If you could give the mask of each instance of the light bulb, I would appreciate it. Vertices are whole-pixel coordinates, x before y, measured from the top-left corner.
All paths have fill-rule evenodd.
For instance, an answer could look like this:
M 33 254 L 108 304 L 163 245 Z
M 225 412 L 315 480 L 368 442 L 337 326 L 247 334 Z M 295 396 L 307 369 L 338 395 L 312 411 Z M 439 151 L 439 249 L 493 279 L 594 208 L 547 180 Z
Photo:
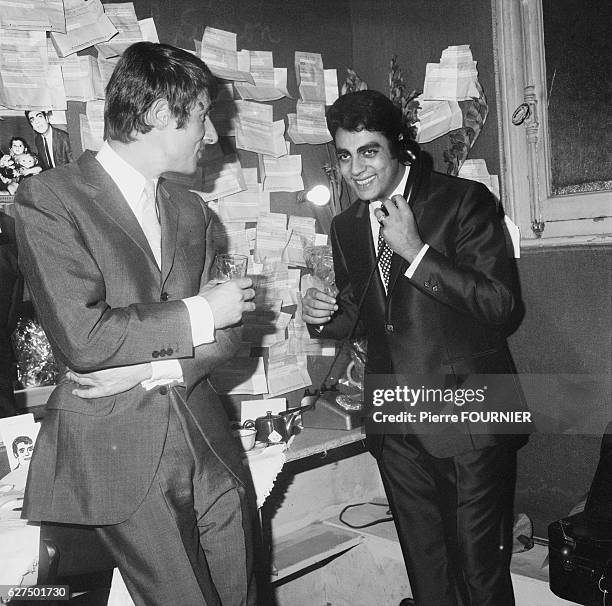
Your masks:
M 317 206 L 324 206 L 328 204 L 331 198 L 331 193 L 328 187 L 324 185 L 320 184 L 315 186 L 307 192 L 306 199 L 311 203 Z

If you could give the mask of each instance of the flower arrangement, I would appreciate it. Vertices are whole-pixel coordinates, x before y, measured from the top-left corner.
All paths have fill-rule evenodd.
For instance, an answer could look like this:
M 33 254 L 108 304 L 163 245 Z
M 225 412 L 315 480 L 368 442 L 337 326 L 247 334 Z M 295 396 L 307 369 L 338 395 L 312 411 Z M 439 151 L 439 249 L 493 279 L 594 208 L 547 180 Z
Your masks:
M 14 194 L 20 181 L 24 178 L 41 172 L 42 168 L 39 164 L 37 156 L 29 152 L 26 152 L 15 155 L 5 154 L 0 157 L 0 190 L 7 191 L 10 195 Z
M 349 93 L 356 92 L 369 89 L 367 84 L 352 68 L 347 68 L 347 76 L 344 82 L 341 87 L 341 95 Z
M 402 72 L 397 59 L 397 55 L 393 55 L 390 62 L 390 69 L 388 78 L 389 86 L 389 98 L 401 111 L 409 136 L 415 141 L 417 134 L 417 129 L 415 125 L 418 120 L 418 111 L 420 107 L 418 100 L 416 98 L 423 92 L 414 89 L 409 92 L 404 80 Z

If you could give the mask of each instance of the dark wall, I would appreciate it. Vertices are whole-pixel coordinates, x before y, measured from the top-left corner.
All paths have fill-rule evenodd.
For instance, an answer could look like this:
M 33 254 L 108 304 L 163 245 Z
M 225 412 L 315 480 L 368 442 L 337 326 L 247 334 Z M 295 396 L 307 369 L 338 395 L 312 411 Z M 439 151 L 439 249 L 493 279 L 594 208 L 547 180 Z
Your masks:
M 602 433 L 605 426 L 612 418 L 612 403 L 610 399 L 610 379 L 612 359 L 610 303 L 612 299 L 612 247 L 587 247 L 545 251 L 535 250 L 524 252 L 518 263 L 526 312 L 522 324 L 510 340 L 510 346 L 525 385 L 530 407 L 537 416 L 536 421 L 540 430 L 519 453 L 519 481 L 517 487 L 517 510 L 525 512 L 534 520 L 538 534 L 545 535 L 547 523 L 564 516 L 583 498 L 589 487 L 597 464 Z M 534 374 L 541 380 L 533 381 Z
M 492 47 L 491 0 L 475 0 L 468 2 L 457 2 L 453 0 L 410 0 L 383 0 L 373 4 L 370 0 L 354 0 L 351 5 L 354 57 L 353 66 L 369 87 L 388 94 L 388 74 L 391 57 L 396 54 L 408 88 L 423 90 L 426 63 L 439 62 L 442 51 L 450 45 L 469 44 L 478 69 L 479 79 L 488 102 L 489 112 L 484 128 L 469 154 L 469 158 L 485 158 L 490 173 L 499 175 L 499 160 L 494 70 Z M 437 169 L 446 172 L 442 154 L 448 142 L 447 137 L 443 137 L 423 147 L 432 154 Z

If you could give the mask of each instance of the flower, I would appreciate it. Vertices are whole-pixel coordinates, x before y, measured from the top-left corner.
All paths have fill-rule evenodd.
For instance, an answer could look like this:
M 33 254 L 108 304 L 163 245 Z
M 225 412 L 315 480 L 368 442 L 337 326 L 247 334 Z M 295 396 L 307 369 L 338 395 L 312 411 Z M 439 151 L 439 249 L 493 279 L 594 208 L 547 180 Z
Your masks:
M 417 133 L 417 129 L 415 125 L 419 120 L 418 115 L 419 103 L 416 99 L 422 92 L 414 89 L 408 93 L 401 69 L 397 60 L 397 55 L 393 55 L 390 62 L 389 80 L 389 99 L 402 111 L 402 115 L 409 134 L 412 139 L 416 139 Z

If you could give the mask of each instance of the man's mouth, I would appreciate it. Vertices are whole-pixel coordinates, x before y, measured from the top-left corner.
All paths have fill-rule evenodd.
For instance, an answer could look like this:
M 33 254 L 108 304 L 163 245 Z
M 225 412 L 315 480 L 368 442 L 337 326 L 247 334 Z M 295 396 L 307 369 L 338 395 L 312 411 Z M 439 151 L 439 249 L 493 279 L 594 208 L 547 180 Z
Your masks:
M 357 187 L 361 189 L 366 188 L 370 185 L 372 184 L 376 177 L 376 175 L 372 175 L 372 176 L 362 179 L 353 179 L 353 181 L 356 185 Z

